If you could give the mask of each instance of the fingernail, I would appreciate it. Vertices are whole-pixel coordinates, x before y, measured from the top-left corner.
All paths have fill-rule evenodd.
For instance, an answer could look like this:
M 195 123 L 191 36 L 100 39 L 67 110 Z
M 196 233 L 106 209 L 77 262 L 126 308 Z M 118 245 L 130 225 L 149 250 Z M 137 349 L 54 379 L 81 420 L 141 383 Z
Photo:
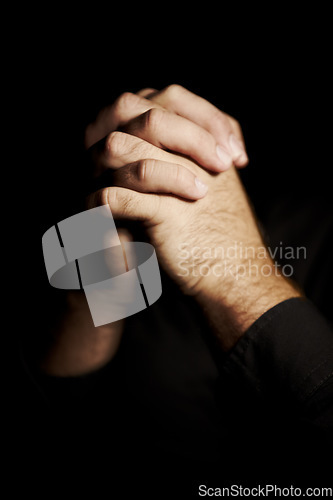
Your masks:
M 222 147 L 219 144 L 216 148 L 216 151 L 217 155 L 223 166 L 223 170 L 226 170 L 231 167 L 232 163 L 232 159 L 228 152 Z
M 197 177 L 195 179 L 195 183 L 198 191 L 200 195 L 204 195 L 206 194 L 208 190 L 208 186 Z
M 234 159 L 243 162 L 248 161 L 248 158 L 242 143 L 233 133 L 229 137 L 229 143 L 233 156 Z

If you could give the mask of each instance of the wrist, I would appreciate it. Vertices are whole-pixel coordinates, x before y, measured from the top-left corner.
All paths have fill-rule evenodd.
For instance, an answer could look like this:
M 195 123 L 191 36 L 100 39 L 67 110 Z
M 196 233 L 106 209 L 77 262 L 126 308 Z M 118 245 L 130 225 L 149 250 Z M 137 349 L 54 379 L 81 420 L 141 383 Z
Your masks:
M 301 293 L 291 281 L 283 276 L 271 259 L 266 257 L 265 259 L 244 259 L 240 261 L 226 262 L 226 273 L 218 277 L 213 274 L 202 278 L 199 283 L 194 295 L 197 302 L 204 312 L 211 327 L 220 342 L 222 349 L 226 351 L 233 347 L 255 321 L 272 307 L 288 299 L 301 296 Z
M 119 347 L 125 322 L 122 320 L 98 327 L 94 326 L 86 298 L 83 292 L 79 291 L 69 291 L 66 296 L 66 304 L 62 313 L 53 324 L 50 347 L 41 361 L 41 369 L 49 374 L 59 376 L 78 376 L 98 369 L 109 362 L 115 355 Z

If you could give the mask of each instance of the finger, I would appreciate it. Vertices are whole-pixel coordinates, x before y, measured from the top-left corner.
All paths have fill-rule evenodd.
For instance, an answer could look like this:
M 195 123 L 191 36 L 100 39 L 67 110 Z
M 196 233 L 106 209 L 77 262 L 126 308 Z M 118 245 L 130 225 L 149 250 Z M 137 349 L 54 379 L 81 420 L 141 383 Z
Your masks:
M 147 194 L 141 193 L 128 189 L 120 187 L 106 187 L 95 192 L 89 195 L 87 199 L 87 205 L 88 209 L 103 205 L 109 205 L 113 216 L 116 219 L 124 219 L 138 221 L 160 223 L 163 218 L 159 213 L 160 209 L 160 199 L 159 195 L 153 194 Z
M 159 108 L 152 108 L 130 121 L 123 129 L 127 133 L 134 135 L 160 148 L 166 149 L 180 153 L 189 156 L 196 161 L 203 167 L 216 172 L 224 171 L 232 166 L 232 159 L 226 150 L 217 145 L 214 137 L 207 130 L 183 117 Z
M 118 131 L 114 131 L 101 141 L 96 144 L 89 150 L 97 175 L 101 174 L 106 170 L 110 168 L 115 170 L 142 159 L 147 158 L 158 160 L 173 164 L 180 164 L 188 169 L 196 175 L 201 169 L 194 163 L 188 159 L 179 156 L 163 150 L 135 136 Z
M 125 249 L 127 243 L 133 242 L 133 237 L 132 235 L 127 229 L 123 228 L 118 228 L 117 232 L 122 249 L 123 257 L 126 269 L 128 272 L 128 263 Z M 123 262 L 116 267 L 115 266 L 114 260 L 115 256 L 113 253 L 112 255 L 111 270 L 117 269 L 121 269 Z
M 231 135 L 229 139 L 229 144 L 231 140 L 233 149 L 240 151 L 245 151 L 245 155 L 241 153 L 240 157 L 238 157 L 237 163 L 235 163 L 238 168 L 243 168 L 248 164 L 249 160 L 246 151 L 244 138 L 242 130 L 240 125 L 238 121 L 229 115 L 224 112 L 229 119 L 231 128 L 233 133 Z M 235 155 L 237 154 L 235 151 Z
M 230 153 L 234 162 L 237 166 L 243 166 L 249 161 L 246 153 L 244 144 L 238 130 L 227 115 L 221 111 L 208 101 L 198 96 L 179 85 L 173 84 L 149 97 L 154 103 L 182 116 L 199 125 L 211 133 L 219 144 Z
M 153 107 L 162 107 L 157 103 L 155 103 L 140 96 L 129 92 L 125 92 L 119 96 L 113 104 L 102 109 L 98 114 L 95 121 L 88 125 L 85 132 L 85 146 L 87 149 L 113 131 L 127 123 L 128 121 L 145 112 Z
M 137 92 L 137 95 L 142 96 L 140 97 L 148 98 L 159 91 L 155 90 L 157 89 L 149 88 L 145 88 L 140 90 Z
M 117 230 L 118 235 L 121 245 L 125 245 L 126 243 L 131 242 L 133 241 L 133 237 L 131 233 L 129 232 L 127 228 L 124 228 L 122 227 Z
M 208 188 L 204 183 L 189 170 L 183 166 L 152 159 L 145 159 L 128 165 L 115 171 L 113 178 L 113 183 L 115 186 L 122 187 L 145 193 L 160 193 L 173 194 L 180 197 L 193 200 L 202 198 L 206 195 Z

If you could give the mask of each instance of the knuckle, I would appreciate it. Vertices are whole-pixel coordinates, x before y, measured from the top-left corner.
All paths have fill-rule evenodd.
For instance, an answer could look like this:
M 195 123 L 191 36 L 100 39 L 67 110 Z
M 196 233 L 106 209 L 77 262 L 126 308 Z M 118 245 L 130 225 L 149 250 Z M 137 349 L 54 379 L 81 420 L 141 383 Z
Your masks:
M 126 110 L 135 106 L 140 99 L 137 95 L 130 92 L 123 92 L 116 100 L 114 106 L 117 114 L 120 115 Z
M 211 121 L 216 126 L 221 126 L 225 129 L 229 129 L 230 127 L 230 123 L 228 118 L 227 115 L 220 110 L 216 108 L 213 113 Z
M 151 93 L 155 92 L 155 89 L 148 87 L 147 87 L 140 89 L 137 93 L 137 95 L 145 96 Z
M 144 121 L 144 128 L 149 131 L 154 133 L 158 129 L 160 124 L 164 117 L 165 113 L 163 110 L 156 108 L 152 108 L 145 112 L 143 117 Z
M 174 100 L 176 99 L 185 92 L 185 88 L 178 84 L 171 84 L 164 89 L 164 91 L 166 95 L 170 100 Z
M 242 133 L 242 129 L 240 124 L 238 120 L 232 117 L 230 117 L 230 120 L 233 127 L 238 133 L 239 134 L 241 135 Z
M 108 192 L 110 188 L 104 188 L 90 194 L 86 199 L 86 208 L 87 210 L 104 205 L 107 205 L 109 202 L 109 197 Z
M 114 187 L 108 187 L 106 197 L 107 201 L 106 203 L 110 206 L 111 212 L 113 211 L 117 213 L 118 216 L 125 216 L 131 213 L 135 209 L 135 205 L 134 201 L 129 194 L 125 196 L 122 188 Z
M 147 168 L 147 160 L 140 160 L 137 165 L 137 173 L 138 179 L 140 182 L 144 182 L 146 180 Z
M 108 204 L 110 207 L 111 211 L 117 206 L 119 199 L 119 191 L 117 187 L 111 187 L 104 189 L 102 192 L 102 198 L 104 202 L 103 204 Z
M 156 170 L 157 166 L 157 160 L 151 159 L 144 159 L 138 162 L 138 177 L 139 181 L 144 182 L 145 182 L 151 178 L 154 174 Z
M 118 155 L 123 151 L 126 139 L 126 134 L 123 133 L 118 131 L 113 132 L 107 136 L 105 143 L 105 149 L 107 154 L 113 157 Z
M 179 165 L 175 165 L 172 170 L 172 175 L 173 181 L 177 184 L 181 184 L 184 178 L 183 171 L 182 167 Z
M 240 122 L 239 124 L 238 120 L 231 116 L 229 116 L 229 119 L 233 126 L 238 127 L 236 128 L 240 128 Z
M 139 90 L 137 93 L 138 94 L 143 94 L 150 91 L 151 89 L 148 87 L 144 87 L 140 89 Z

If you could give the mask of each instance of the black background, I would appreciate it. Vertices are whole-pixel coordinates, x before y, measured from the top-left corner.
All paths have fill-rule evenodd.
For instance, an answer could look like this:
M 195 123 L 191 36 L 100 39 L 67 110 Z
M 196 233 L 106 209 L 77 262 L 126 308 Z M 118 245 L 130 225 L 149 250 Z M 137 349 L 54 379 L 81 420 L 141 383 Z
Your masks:
M 80 33 L 75 32 L 78 22 L 53 29 L 51 37 L 46 26 L 41 32 L 32 30 L 22 43 L 19 58 L 14 60 L 13 78 L 15 127 L 11 131 L 15 146 L 12 152 L 13 187 L 23 209 L 23 223 L 17 237 L 18 254 L 30 263 L 24 270 L 24 286 L 19 286 L 19 297 L 13 301 L 20 304 L 12 328 L 15 347 L 8 374 L 10 400 L 8 407 L 13 452 L 20 454 L 24 471 L 29 471 L 28 463 L 31 450 L 31 432 L 37 441 L 48 440 L 53 431 L 44 420 L 42 396 L 30 377 L 22 360 L 22 347 L 32 353 L 37 352 L 45 341 L 45 323 L 52 320 L 52 302 L 58 299 L 48 285 L 44 268 L 41 244 L 41 236 L 52 224 L 77 211 L 82 198 L 84 159 L 82 141 L 84 128 L 100 108 L 110 103 L 123 91 L 135 91 L 147 86 L 159 89 L 171 83 L 178 83 L 207 99 L 239 120 L 243 130 L 251 163 L 241 175 L 261 220 L 265 221 L 267 209 L 277 198 L 294 199 L 295 204 L 311 195 L 314 207 L 321 203 L 325 210 L 332 210 L 330 172 L 332 168 L 330 47 L 323 14 L 313 17 L 311 12 L 290 16 L 287 12 L 274 20 L 267 12 L 264 22 L 259 22 L 259 30 L 249 17 L 246 31 L 238 22 L 238 18 L 219 15 L 212 27 L 211 20 L 214 13 L 196 23 L 189 17 L 184 32 L 184 21 L 179 20 L 177 13 L 162 28 L 159 13 L 156 20 L 130 24 L 124 16 L 110 18 L 108 31 L 103 30 L 103 38 L 93 35 L 94 22 L 80 27 Z M 22 281 L 22 268 L 17 277 Z M 231 31 L 225 34 L 226 25 Z

